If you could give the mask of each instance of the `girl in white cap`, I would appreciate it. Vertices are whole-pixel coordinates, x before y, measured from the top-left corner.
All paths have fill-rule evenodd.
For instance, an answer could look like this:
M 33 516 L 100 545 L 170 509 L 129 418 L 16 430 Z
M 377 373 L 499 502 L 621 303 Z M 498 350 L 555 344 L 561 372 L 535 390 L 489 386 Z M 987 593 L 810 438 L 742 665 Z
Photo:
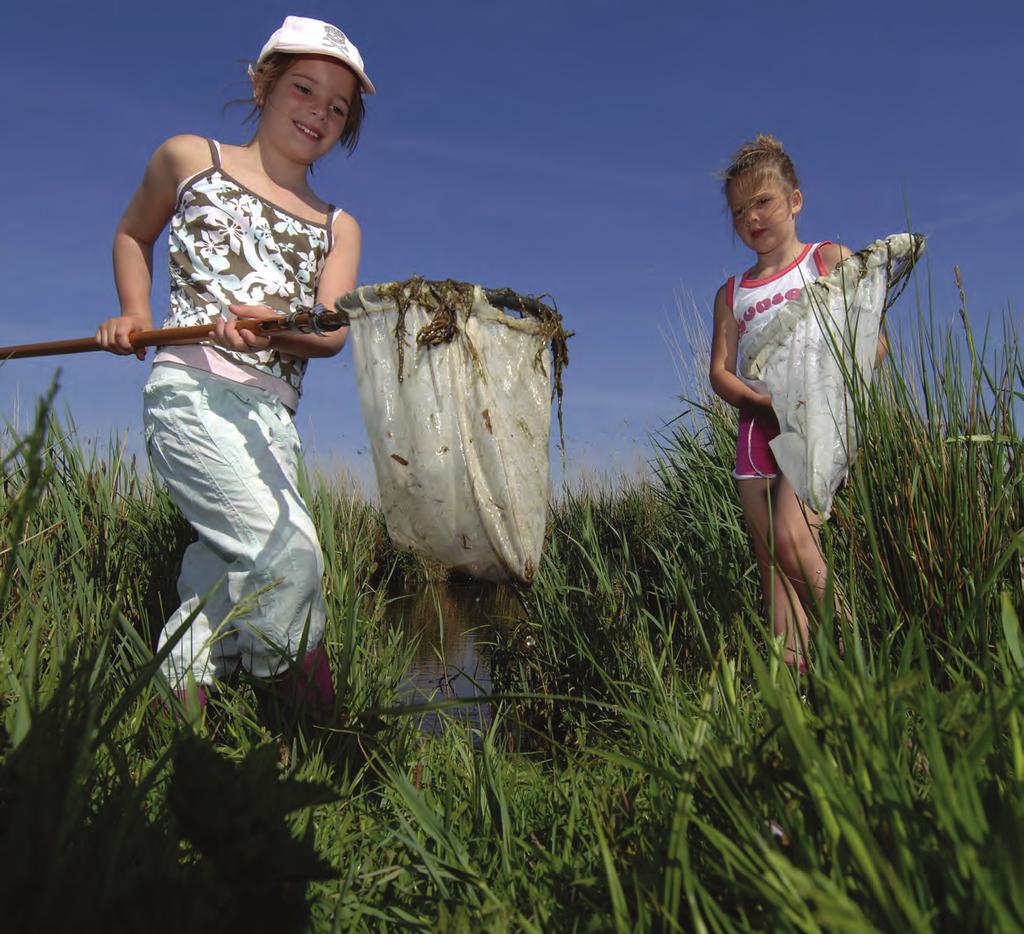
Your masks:
M 715 299 L 710 371 L 711 388 L 724 400 L 739 409 L 738 442 L 734 474 L 744 515 L 753 538 L 765 606 L 777 635 L 785 640 L 784 662 L 805 671 L 808 640 L 808 613 L 814 613 L 825 598 L 828 572 L 818 544 L 819 518 L 799 501 L 791 485 L 781 473 L 768 443 L 779 434 L 778 422 L 764 386 L 741 377 L 737 371 L 738 348 L 743 336 L 756 334 L 788 302 L 799 298 L 804 284 L 829 273 L 851 252 L 846 247 L 826 241 L 806 244 L 797 238 L 796 220 L 804 202 L 793 163 L 780 142 L 771 135 L 762 134 L 736 151 L 732 164 L 723 172 L 724 190 L 737 235 L 755 254 L 754 264 L 740 276 L 731 277 L 719 290 Z
M 319 198 L 309 186 L 309 167 L 337 146 L 354 149 L 364 112 L 362 95 L 375 93 L 357 49 L 337 26 L 291 15 L 266 43 L 250 72 L 256 129 L 250 142 L 236 147 L 190 135 L 172 136 L 154 152 L 142 180 L 116 230 L 113 267 L 122 313 L 99 325 L 96 339 L 112 353 L 130 354 L 129 334 L 153 327 L 150 300 L 153 244 L 168 221 L 171 295 L 164 327 L 215 323 L 214 339 L 203 345 L 158 348 L 144 395 L 145 439 L 153 466 L 198 536 L 185 553 L 177 587 L 182 604 L 165 623 L 161 646 L 193 619 L 165 662 L 165 675 L 179 695 L 205 702 L 207 689 L 240 665 L 256 678 L 279 678 L 292 697 L 333 705 L 334 694 L 328 658 L 321 642 L 326 617 L 322 591 L 323 559 L 312 519 L 297 487 L 298 440 L 293 420 L 308 359 L 338 354 L 348 332 L 260 335 L 236 328 L 236 318 L 267 318 L 333 301 L 356 285 L 361 235 L 355 219 Z

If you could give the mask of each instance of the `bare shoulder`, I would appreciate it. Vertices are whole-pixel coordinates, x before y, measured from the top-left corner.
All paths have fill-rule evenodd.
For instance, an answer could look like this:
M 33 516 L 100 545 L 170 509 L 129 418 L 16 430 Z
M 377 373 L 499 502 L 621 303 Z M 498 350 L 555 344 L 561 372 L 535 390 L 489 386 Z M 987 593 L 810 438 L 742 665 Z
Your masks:
M 717 291 L 714 300 L 714 314 L 716 319 L 721 316 L 732 318 L 733 314 L 730 305 L 730 280 L 722 284 Z
M 344 211 L 338 211 L 334 218 L 332 226 L 332 234 L 335 242 L 346 242 L 350 243 L 359 241 L 361 237 L 361 231 L 358 223 L 353 216 Z
M 819 249 L 818 254 L 826 273 L 831 273 L 841 261 L 852 255 L 852 251 L 846 246 L 842 244 L 832 243 L 825 243 Z
M 192 134 L 179 134 L 166 139 L 153 154 L 153 164 L 179 181 L 208 167 L 212 161 L 209 143 L 204 137 Z
M 725 282 L 717 291 L 714 302 L 713 323 L 711 339 L 710 372 L 713 380 L 720 371 L 735 372 L 736 351 L 738 336 L 736 320 L 730 307 L 729 282 Z
M 718 290 L 715 297 L 713 309 L 713 339 L 720 337 L 735 335 L 737 324 L 730 304 L 729 283 L 725 282 Z

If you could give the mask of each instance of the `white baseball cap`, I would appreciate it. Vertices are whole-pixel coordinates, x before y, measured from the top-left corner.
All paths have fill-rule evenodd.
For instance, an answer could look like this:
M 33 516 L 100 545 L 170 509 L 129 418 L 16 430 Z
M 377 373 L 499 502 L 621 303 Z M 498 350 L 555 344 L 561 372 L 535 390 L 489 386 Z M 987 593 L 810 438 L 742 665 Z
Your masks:
M 375 94 L 374 86 L 363 70 L 363 60 L 357 48 L 338 27 L 317 19 L 297 16 L 287 16 L 281 27 L 272 34 L 263 48 L 257 60 L 257 65 L 261 63 L 273 52 L 316 54 L 331 56 L 346 64 L 358 77 L 364 92 L 371 95 Z

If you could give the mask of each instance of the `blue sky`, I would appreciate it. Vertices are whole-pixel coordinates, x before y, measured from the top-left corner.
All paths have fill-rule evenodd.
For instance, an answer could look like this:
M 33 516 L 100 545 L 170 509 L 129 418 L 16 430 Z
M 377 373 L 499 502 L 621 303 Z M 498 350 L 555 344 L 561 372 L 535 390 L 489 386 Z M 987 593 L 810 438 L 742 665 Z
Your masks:
M 841 240 L 854 248 L 903 228 L 908 207 L 914 227 L 928 235 L 934 309 L 940 321 L 957 316 L 952 264 L 963 268 L 972 310 L 979 319 L 1020 311 L 1016 221 L 1024 212 L 1024 133 L 1021 129 L 1018 64 L 1024 14 L 1016 4 L 902 2 L 890 5 L 617 2 L 463 2 L 283 3 L 180 0 L 174 4 L 19 4 L 5 15 L 8 40 L 0 67 L 5 96 L 0 263 L 4 281 L 4 344 L 87 335 L 117 307 L 109 260 L 112 233 L 154 147 L 172 133 L 194 132 L 237 143 L 247 138 L 240 107 L 221 112 L 224 102 L 246 94 L 244 66 L 288 12 L 333 20 L 359 45 L 376 88 L 357 154 L 330 156 L 316 172 L 314 188 L 355 215 L 363 229 L 362 284 L 424 274 L 553 295 L 575 336 L 565 383 L 569 471 L 631 469 L 649 453 L 648 434 L 679 411 L 680 378 L 664 333 L 676 326 L 680 296 L 693 297 L 700 317 L 724 278 L 750 264 L 745 249 L 732 236 L 715 175 L 741 141 L 764 129 L 782 138 L 796 162 L 806 200 L 801 225 L 802 238 Z M 0 365 L 0 413 L 16 417 L 62 366 L 62 394 L 86 437 L 124 431 L 137 451 L 141 387 L 149 364 L 95 354 Z M 312 363 L 298 419 L 300 430 L 316 458 L 368 477 L 372 471 L 347 349 L 337 359 Z M 166 246 L 158 242 L 154 310 L 159 319 L 166 303 Z M 908 320 L 913 304 L 905 298 L 893 315 Z

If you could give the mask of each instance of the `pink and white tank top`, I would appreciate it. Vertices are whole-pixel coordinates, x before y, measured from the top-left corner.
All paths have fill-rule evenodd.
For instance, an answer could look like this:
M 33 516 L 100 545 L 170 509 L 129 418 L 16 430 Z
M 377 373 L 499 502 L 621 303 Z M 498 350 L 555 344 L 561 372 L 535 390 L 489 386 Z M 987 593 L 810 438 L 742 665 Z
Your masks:
M 788 265 L 773 275 L 758 279 L 752 278 L 746 273 L 738 279 L 734 275 L 726 281 L 726 301 L 737 322 L 740 347 L 751 337 L 762 330 L 783 305 L 800 297 L 804 285 L 827 273 L 820 252 L 831 241 L 823 241 L 805 245 L 798 256 Z M 763 384 L 743 378 L 737 366 L 737 375 L 747 384 L 758 391 L 764 391 Z

